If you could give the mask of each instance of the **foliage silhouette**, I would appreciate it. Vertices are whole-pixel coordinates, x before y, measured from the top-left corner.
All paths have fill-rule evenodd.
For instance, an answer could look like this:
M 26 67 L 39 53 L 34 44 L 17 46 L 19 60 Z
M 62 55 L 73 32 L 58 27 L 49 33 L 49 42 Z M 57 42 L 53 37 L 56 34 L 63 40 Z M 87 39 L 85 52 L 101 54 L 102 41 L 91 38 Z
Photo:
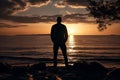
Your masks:
M 95 19 L 98 25 L 98 29 L 101 31 L 107 29 L 107 26 L 113 24 L 111 23 L 115 23 L 119 21 L 120 19 L 120 0 L 112 0 L 114 1 L 110 0 L 88 0 L 89 4 L 87 8 L 90 12 L 90 13 Z

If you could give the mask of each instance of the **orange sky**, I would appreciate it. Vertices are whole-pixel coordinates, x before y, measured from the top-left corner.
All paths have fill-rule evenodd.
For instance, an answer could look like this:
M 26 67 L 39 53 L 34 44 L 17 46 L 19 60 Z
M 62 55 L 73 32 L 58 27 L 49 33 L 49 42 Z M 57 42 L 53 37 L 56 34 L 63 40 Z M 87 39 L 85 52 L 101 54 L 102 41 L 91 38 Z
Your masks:
M 81 23 L 74 24 L 62 23 L 66 25 L 69 35 L 106 35 L 115 34 L 119 34 L 120 36 L 119 25 L 120 24 L 114 24 L 110 26 L 107 27 L 109 28 L 103 31 L 99 31 L 97 28 L 98 25 L 97 24 L 93 24 Z M 26 24 L 29 26 L 25 27 L 11 28 L 4 28 L 0 29 L 0 35 L 13 35 L 28 34 L 50 34 L 51 26 L 56 23 L 36 23 L 32 24 L 32 23 L 30 24 Z

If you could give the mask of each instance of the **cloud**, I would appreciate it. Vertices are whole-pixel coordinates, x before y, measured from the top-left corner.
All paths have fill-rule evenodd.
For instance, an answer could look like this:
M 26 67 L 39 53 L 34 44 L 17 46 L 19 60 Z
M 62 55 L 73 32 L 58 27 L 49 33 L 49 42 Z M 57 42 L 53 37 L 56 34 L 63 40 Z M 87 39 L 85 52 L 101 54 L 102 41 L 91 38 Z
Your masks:
M 71 14 L 62 15 L 58 15 L 46 16 L 48 15 L 44 16 L 11 16 L 1 17 L 2 20 L 6 20 L 17 23 L 37 23 L 44 22 L 45 23 L 56 22 L 56 17 L 61 16 L 63 17 L 63 21 L 66 22 L 72 23 L 76 23 L 80 22 L 78 23 L 82 22 L 86 22 L 84 23 L 88 22 L 86 23 L 94 21 L 93 20 L 92 18 L 91 21 L 89 16 L 88 18 L 88 14 L 73 13 L 69 13 Z
M 87 4 L 87 0 L 65 0 L 68 5 L 73 8 L 86 8 Z
M 71 15 L 69 14 L 74 14 L 76 12 L 71 11 L 73 12 L 66 10 L 65 13 Z
M 13 22 L 11 23 L 15 25 L 17 24 L 15 23 L 20 24 L 18 23 L 22 24 L 35 23 L 45 22 L 43 23 L 55 22 L 56 21 L 56 17 L 61 16 L 61 15 L 47 16 L 48 15 L 44 16 L 16 16 L 10 15 L 12 16 L 5 16 L 3 17 L 1 16 L 0 22 L 3 23 Z M 3 27 L 3 24 L 2 25 Z M 0 25 L 0 27 L 1 27 L 1 26 Z
M 40 7 L 46 5 L 51 1 L 49 0 L 28 0 L 28 2 L 29 2 L 31 6 L 36 7 Z
M 64 18 L 65 22 L 70 23 L 94 23 L 95 22 L 93 18 L 89 19 L 91 18 L 87 16 L 90 16 L 87 14 L 83 14 L 75 13 L 73 14 L 69 14 L 64 16 Z
M 27 25 L 14 24 L 4 23 L 1 22 L 0 24 L 0 28 L 11 28 L 22 27 L 26 27 Z
M 59 8 L 65 8 L 66 3 L 65 5 L 64 1 L 57 1 L 54 6 L 58 7 Z
M 46 5 L 52 0 L 0 0 L 0 16 L 10 15 L 14 14 L 18 12 L 27 10 L 28 8 L 32 6 L 33 7 L 39 7 L 45 5 Z
M 56 18 L 60 16 L 62 17 L 63 21 L 63 22 L 68 23 L 95 23 L 95 22 L 94 18 L 88 16 L 90 15 L 86 13 L 87 14 L 73 13 L 68 13 L 70 14 L 62 15 L 57 15 L 47 16 L 49 15 L 41 16 L 14 16 L 10 15 L 12 16 L 7 16 L 1 17 L 0 22 L 0 28 L 9 28 L 24 27 L 28 27 L 26 26 L 30 23 L 38 23 L 42 22 L 43 23 L 47 23 L 56 22 Z
M 86 0 L 60 0 L 56 2 L 55 6 L 59 8 L 64 8 L 66 6 L 68 6 L 72 8 L 86 8 L 86 7 L 88 3 L 88 1 Z M 62 7 L 63 5 L 64 7 Z

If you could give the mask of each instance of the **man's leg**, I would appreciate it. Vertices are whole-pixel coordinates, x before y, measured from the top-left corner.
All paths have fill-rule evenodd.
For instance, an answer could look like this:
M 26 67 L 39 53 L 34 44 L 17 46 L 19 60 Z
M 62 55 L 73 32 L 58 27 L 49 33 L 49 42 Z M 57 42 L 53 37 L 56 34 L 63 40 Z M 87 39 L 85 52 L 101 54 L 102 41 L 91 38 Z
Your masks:
M 53 59 L 54 63 L 54 67 L 57 67 L 57 57 L 59 45 L 58 44 L 54 44 L 53 50 L 54 52 L 54 58 Z
M 67 52 L 65 43 L 60 45 L 62 52 L 62 53 L 64 57 L 65 65 L 67 68 L 68 64 Z

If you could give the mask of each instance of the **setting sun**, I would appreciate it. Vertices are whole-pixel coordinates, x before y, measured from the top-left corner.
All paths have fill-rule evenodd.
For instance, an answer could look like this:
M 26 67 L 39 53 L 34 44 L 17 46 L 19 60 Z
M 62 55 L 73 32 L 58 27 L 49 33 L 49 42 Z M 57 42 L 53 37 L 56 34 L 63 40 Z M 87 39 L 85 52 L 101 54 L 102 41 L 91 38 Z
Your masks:
M 69 29 L 69 35 L 74 35 L 75 33 L 74 29 Z
M 75 26 L 77 25 L 71 24 L 66 24 L 67 26 L 69 36 L 70 35 L 76 35 L 77 34 L 76 31 L 77 31 Z

